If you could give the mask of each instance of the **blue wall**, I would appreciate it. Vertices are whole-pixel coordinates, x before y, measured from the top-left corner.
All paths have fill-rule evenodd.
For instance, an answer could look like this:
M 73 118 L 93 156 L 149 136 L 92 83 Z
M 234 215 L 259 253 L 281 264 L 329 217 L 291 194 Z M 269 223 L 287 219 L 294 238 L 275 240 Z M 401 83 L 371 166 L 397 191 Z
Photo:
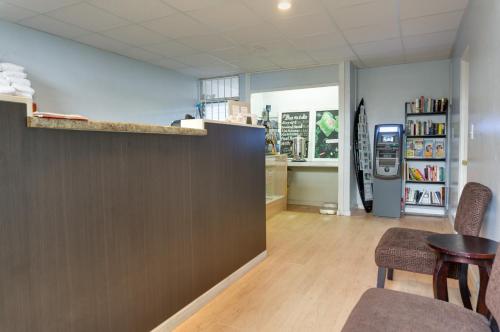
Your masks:
M 185 113 L 192 113 L 197 96 L 197 79 L 165 69 L 111 53 L 78 43 L 0 20 L 0 61 L 12 62 L 25 67 L 36 93 L 35 99 L 41 111 L 82 114 L 97 120 L 165 124 L 169 124 L 173 119 L 183 118 Z

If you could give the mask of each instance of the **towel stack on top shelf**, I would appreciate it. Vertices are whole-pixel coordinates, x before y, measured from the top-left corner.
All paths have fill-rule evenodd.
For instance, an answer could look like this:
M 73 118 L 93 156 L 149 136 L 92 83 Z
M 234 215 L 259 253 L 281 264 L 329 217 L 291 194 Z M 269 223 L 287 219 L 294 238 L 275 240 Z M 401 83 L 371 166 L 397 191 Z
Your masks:
M 27 75 L 24 71 L 23 67 L 10 63 L 0 63 L 0 94 L 14 95 L 28 98 L 32 99 L 35 92 L 31 86 L 31 82 L 27 79 Z

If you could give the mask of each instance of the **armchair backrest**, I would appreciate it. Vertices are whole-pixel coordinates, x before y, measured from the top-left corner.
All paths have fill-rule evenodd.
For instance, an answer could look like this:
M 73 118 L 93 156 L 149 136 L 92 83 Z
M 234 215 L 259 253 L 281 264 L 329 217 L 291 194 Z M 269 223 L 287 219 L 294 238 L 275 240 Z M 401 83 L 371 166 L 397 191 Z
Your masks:
M 481 184 L 473 182 L 469 182 L 465 186 L 462 192 L 457 209 L 455 220 L 454 228 L 457 233 L 464 235 L 479 236 L 485 213 L 492 197 L 492 193 L 489 188 Z

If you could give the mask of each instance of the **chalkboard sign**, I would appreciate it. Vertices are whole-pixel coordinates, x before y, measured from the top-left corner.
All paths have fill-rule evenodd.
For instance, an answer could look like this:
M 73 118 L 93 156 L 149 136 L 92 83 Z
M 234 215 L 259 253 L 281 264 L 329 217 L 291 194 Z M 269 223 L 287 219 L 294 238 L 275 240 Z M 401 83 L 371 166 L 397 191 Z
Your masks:
M 310 112 L 287 112 L 281 114 L 281 154 L 288 154 L 289 157 L 292 157 L 292 140 L 299 135 L 304 138 L 308 143 L 309 139 L 309 120 Z M 308 148 L 306 143 L 306 156 L 308 156 Z

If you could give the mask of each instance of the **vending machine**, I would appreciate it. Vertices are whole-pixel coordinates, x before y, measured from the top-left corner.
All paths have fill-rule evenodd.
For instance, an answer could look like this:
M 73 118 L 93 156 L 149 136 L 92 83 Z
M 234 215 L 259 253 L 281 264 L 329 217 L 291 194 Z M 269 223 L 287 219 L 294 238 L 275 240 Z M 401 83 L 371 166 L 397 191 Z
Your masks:
M 374 216 L 397 218 L 401 216 L 402 178 L 402 173 L 403 129 L 403 125 L 399 124 L 381 124 L 375 126 L 374 147 L 373 178 L 373 212 Z

